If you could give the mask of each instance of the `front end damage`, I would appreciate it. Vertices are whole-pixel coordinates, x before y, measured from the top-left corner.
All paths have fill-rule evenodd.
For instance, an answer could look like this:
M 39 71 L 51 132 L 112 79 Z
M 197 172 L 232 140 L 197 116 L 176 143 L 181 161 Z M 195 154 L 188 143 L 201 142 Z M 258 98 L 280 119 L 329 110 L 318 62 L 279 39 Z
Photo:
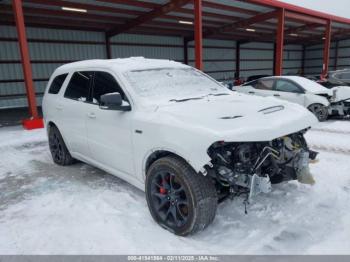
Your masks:
M 332 89 L 333 93 L 333 96 L 327 98 L 329 99 L 330 105 L 328 109 L 329 113 L 329 115 L 347 118 L 350 116 L 350 87 L 345 86 L 347 87 L 336 87 Z
M 260 193 L 267 193 L 271 191 L 271 184 L 276 184 L 284 181 L 297 180 L 301 183 L 310 184 L 314 184 L 315 182 L 309 170 L 309 165 L 310 159 L 315 160 L 317 153 L 309 149 L 304 138 L 305 130 L 293 134 L 278 138 L 268 142 L 240 142 L 240 143 L 220 141 L 212 144 L 208 150 L 211 161 L 206 167 L 208 174 L 216 181 L 217 189 L 221 199 L 225 199 L 228 196 L 240 195 L 246 193 L 248 200 Z

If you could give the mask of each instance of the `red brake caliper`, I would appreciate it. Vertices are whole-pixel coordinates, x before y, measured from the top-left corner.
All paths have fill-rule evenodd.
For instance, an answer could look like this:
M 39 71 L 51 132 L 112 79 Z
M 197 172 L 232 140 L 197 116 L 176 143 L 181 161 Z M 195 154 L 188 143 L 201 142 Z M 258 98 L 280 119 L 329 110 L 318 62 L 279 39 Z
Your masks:
M 159 191 L 161 195 L 162 193 L 163 195 L 167 193 L 167 190 L 163 187 L 162 186 Z M 162 184 L 164 186 L 165 182 L 164 184 L 165 181 L 163 179 Z

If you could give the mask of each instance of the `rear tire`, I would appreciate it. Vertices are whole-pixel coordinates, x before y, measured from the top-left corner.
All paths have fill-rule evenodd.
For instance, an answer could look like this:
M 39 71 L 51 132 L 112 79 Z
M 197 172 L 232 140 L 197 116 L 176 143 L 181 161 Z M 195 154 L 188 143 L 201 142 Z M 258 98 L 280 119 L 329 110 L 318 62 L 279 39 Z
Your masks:
M 308 107 L 309 111 L 311 111 L 317 118 L 320 122 L 323 122 L 327 120 L 329 115 L 328 112 L 328 108 L 321 104 L 313 104 Z
M 156 160 L 150 167 L 147 173 L 146 182 L 146 195 L 148 207 L 153 218 L 158 224 L 177 235 L 184 236 L 196 233 L 206 228 L 214 220 L 216 212 L 218 200 L 215 187 L 211 178 L 197 173 L 183 160 L 174 156 L 169 156 Z
M 56 126 L 51 126 L 48 133 L 49 145 L 50 150 L 53 160 L 56 164 L 64 166 L 73 164 L 76 160 L 72 157 L 67 148 L 61 134 Z

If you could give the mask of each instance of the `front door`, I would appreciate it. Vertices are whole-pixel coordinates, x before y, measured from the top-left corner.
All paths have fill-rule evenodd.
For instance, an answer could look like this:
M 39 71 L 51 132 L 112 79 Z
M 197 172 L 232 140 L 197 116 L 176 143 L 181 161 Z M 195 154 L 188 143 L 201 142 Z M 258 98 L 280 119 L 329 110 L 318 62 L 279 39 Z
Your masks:
M 85 120 L 86 111 L 88 104 L 86 103 L 89 96 L 89 91 L 92 80 L 93 72 L 89 71 L 81 71 L 73 73 L 73 74 L 65 90 L 64 95 L 60 100 L 57 106 L 58 114 L 58 126 L 62 134 L 70 148 L 69 148 L 72 153 L 78 153 L 80 156 L 85 157 L 89 155 L 89 149 L 87 143 Z
M 278 98 L 302 105 L 303 107 L 305 102 L 305 97 L 304 92 L 300 87 L 293 82 L 289 80 L 283 79 L 277 79 L 275 83 L 274 94 L 274 96 L 277 96 Z
M 96 71 L 94 75 L 94 81 L 92 89 L 92 98 L 89 105 L 89 108 L 86 113 L 86 121 L 88 141 L 92 159 L 103 165 L 116 171 L 128 175 L 134 175 L 133 155 L 133 151 L 131 127 L 131 117 L 133 111 L 104 110 L 99 107 L 100 99 L 101 95 L 117 92 L 121 94 L 124 101 L 129 102 L 125 94 L 112 74 L 108 73 L 108 72 Z

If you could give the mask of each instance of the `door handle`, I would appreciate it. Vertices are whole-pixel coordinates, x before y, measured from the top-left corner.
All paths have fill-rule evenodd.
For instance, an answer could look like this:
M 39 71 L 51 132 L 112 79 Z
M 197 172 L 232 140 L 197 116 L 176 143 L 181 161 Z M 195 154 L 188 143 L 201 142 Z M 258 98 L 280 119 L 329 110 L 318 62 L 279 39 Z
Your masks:
M 280 97 L 280 95 L 278 94 L 274 94 L 275 97 Z
M 64 108 L 63 107 L 62 105 L 58 105 L 54 108 L 57 108 L 55 109 L 60 111 Z
M 255 94 L 255 92 L 251 91 L 247 92 L 250 94 Z
M 95 113 L 88 113 L 87 116 L 92 119 L 95 119 L 96 117 Z

